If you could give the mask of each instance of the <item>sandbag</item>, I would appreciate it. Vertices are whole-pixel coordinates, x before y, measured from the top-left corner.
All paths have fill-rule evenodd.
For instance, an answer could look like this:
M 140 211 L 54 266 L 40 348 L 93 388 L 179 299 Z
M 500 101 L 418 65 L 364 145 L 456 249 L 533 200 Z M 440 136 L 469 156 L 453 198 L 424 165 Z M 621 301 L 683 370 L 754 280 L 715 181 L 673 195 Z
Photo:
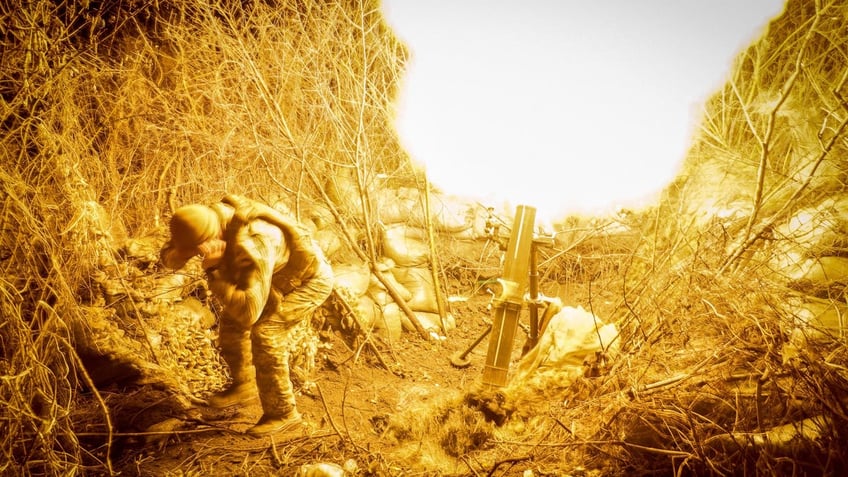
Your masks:
M 393 302 L 392 298 L 384 284 L 374 275 L 372 274 L 367 294 L 373 298 L 376 303 L 383 305 Z M 390 271 L 387 271 L 382 274 L 388 283 L 393 287 L 404 302 L 408 302 L 413 296 L 411 292 L 404 286 L 398 282 Z
M 848 199 L 842 199 L 838 200 L 830 198 L 824 200 L 814 207 L 810 207 L 799 210 L 785 223 L 777 228 L 778 236 L 785 238 L 792 243 L 812 256 L 818 256 L 830 254 L 845 246 L 848 229 Z
M 402 224 L 396 225 L 384 226 L 382 230 L 382 237 L 383 255 L 393 260 L 396 265 L 400 267 L 413 267 L 423 265 L 429 260 L 429 247 L 426 241 L 415 238 L 413 234 L 409 232 L 409 227 Z
M 358 311 L 357 316 L 362 333 L 366 333 L 372 329 L 382 314 L 381 307 L 374 302 L 367 294 L 359 297 L 356 305 Z
M 333 267 L 334 271 L 334 286 L 338 288 L 343 288 L 347 290 L 352 294 L 357 297 L 365 294 L 368 289 L 370 282 L 370 271 L 367 265 L 361 264 L 341 264 Z
M 421 312 L 414 312 L 415 317 L 421 325 L 423 329 L 429 332 L 441 333 L 441 327 L 439 315 L 435 313 Z M 403 330 L 410 332 L 417 332 L 417 330 L 406 315 L 401 316 Z
M 806 280 L 813 284 L 820 286 L 829 286 L 836 283 L 843 284 L 848 283 L 848 258 L 832 256 L 822 257 L 815 260 L 805 272 L 801 279 Z
M 413 225 L 408 224 L 404 224 L 404 227 L 403 231 L 405 238 L 417 240 L 428 244 L 428 234 L 427 230 L 421 227 Z
M 396 303 L 390 303 L 383 307 L 381 316 L 376 317 L 373 326 L 372 332 L 390 342 L 396 342 L 400 340 L 403 329 L 402 324 L 402 316 L 404 316 L 399 307 Z
M 433 313 L 438 312 L 438 305 L 432 273 L 430 269 L 422 267 L 396 267 L 391 270 L 398 282 L 410 292 L 411 296 L 407 304 L 412 311 L 428 312 Z
M 796 305 L 790 305 L 789 310 L 795 319 L 795 328 L 792 333 L 792 340 L 799 344 L 843 338 L 848 332 L 848 306 L 834 301 L 816 300 Z
M 401 187 L 396 189 L 390 188 L 378 189 L 376 200 L 378 204 L 377 212 L 379 221 L 386 225 L 405 224 L 411 222 L 421 222 L 420 218 L 423 217 L 423 202 L 419 200 L 417 189 L 405 187 Z
M 363 200 L 359 187 L 352 171 L 343 170 L 342 172 L 329 176 L 324 188 L 328 196 L 339 211 L 345 215 L 355 217 L 362 218 Z M 372 199 L 369 204 L 369 209 L 373 211 L 374 207 Z
M 318 231 L 326 229 L 335 223 L 335 219 L 330 209 L 324 206 L 313 203 L 306 213 L 306 215 L 312 222 Z
M 341 249 L 342 244 L 341 240 L 337 234 L 331 230 L 327 229 L 323 229 L 321 230 L 317 230 L 314 234 L 314 238 L 323 252 L 326 258 L 330 258 Z
M 444 196 L 435 194 L 431 195 L 430 206 L 434 229 L 440 232 L 453 233 L 457 233 L 471 229 L 474 225 L 477 217 L 477 206 L 465 200 L 456 196 Z
M 424 312 L 414 312 L 414 314 L 423 328 L 429 332 L 442 333 L 442 321 L 438 313 Z M 402 314 L 401 317 L 403 329 L 404 331 L 413 332 L 417 332 L 417 330 L 406 315 Z M 445 318 L 445 331 L 450 331 L 456 328 L 456 323 L 454 318 L 451 314 L 447 314 Z
M 848 282 L 848 258 L 831 256 L 816 258 L 807 258 L 785 268 L 788 280 L 787 285 L 792 288 L 816 296 L 826 298 L 833 292 L 838 293 Z

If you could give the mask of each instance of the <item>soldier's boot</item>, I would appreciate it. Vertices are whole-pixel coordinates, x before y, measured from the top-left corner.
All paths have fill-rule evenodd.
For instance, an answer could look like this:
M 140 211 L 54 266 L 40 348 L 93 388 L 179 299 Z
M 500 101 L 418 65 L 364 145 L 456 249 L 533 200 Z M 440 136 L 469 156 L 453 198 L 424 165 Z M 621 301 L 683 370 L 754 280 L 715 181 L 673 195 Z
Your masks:
M 256 371 L 253 363 L 249 331 L 245 330 L 222 327 L 220 341 L 222 357 L 229 367 L 232 379 L 232 383 L 225 389 L 211 396 L 208 400 L 210 407 L 221 408 L 250 403 L 258 400 L 259 396 L 256 380 Z
M 224 408 L 241 404 L 248 404 L 257 401 L 259 397 L 257 386 L 255 381 L 251 380 L 246 382 L 234 383 L 224 390 L 213 395 L 208 400 L 209 406 L 216 408 Z
M 302 423 L 302 417 L 296 409 L 292 409 L 286 416 L 276 416 L 265 414 L 260 419 L 257 424 L 245 431 L 250 435 L 257 437 L 287 430 L 292 430 Z
M 256 376 L 263 411 L 263 415 L 256 425 L 247 430 L 248 435 L 260 436 L 293 428 L 302 421 L 296 406 L 296 402 L 290 377 L 289 363 L 291 339 L 291 327 L 284 323 L 282 326 L 272 320 L 257 323 L 251 337 L 253 343 L 252 354 L 257 371 Z

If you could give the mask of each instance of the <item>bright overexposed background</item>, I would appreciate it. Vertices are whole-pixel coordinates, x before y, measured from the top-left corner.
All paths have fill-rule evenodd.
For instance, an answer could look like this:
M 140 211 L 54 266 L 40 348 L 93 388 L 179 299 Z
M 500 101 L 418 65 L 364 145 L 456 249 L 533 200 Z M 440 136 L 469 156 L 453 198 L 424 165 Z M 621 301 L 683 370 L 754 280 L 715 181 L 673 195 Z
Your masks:
M 424 164 L 432 183 L 447 192 L 497 204 L 530 205 L 551 220 L 568 213 L 604 213 L 620 207 L 637 207 L 651 200 L 676 174 L 699 118 L 701 103 L 724 82 L 736 55 L 763 32 L 770 19 L 782 13 L 783 0 L 529 0 L 383 0 L 383 11 L 395 32 L 411 48 L 412 60 L 403 82 L 396 124 L 404 146 L 416 161 Z

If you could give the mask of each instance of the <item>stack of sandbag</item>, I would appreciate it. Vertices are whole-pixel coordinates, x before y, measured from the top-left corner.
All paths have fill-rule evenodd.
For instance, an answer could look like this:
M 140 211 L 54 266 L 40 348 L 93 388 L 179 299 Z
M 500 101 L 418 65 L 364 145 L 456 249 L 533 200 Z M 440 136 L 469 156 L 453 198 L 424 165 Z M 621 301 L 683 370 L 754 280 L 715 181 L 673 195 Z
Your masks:
M 355 316 L 351 317 L 340 317 L 344 320 L 356 320 L 356 323 L 344 322 L 337 324 L 337 328 L 354 333 L 374 333 L 391 341 L 399 340 L 403 329 L 400 308 L 391 298 L 381 281 L 372 274 L 367 264 L 361 263 L 352 263 L 334 266 L 335 278 L 335 288 L 347 301 Z M 411 297 L 408 291 L 396 282 L 392 274 L 388 270 L 391 264 L 381 263 L 377 267 L 382 276 L 391 284 L 402 299 L 407 300 Z
M 441 334 L 442 330 L 441 318 L 438 313 L 438 305 L 431 270 L 425 266 L 411 267 L 397 267 L 390 258 L 382 258 L 377 268 L 383 280 L 370 273 L 368 266 L 364 264 L 349 264 L 336 267 L 336 288 L 346 290 L 345 295 L 356 313 L 359 327 L 366 333 L 372 332 L 391 341 L 399 340 L 403 331 L 418 331 L 388 291 L 386 284 L 392 287 L 398 296 L 412 312 L 422 327 L 431 332 Z M 448 317 L 445 324 L 448 330 L 455 328 L 455 323 L 452 317 Z
M 402 223 L 411 226 L 424 229 L 429 225 L 426 219 L 425 198 L 421 189 L 414 187 L 394 187 L 372 186 L 368 193 L 371 200 L 368 204 L 370 210 L 375 211 L 372 219 L 383 224 L 390 225 Z M 431 192 L 429 199 L 430 205 L 430 219 L 436 232 L 472 238 L 483 237 L 485 215 L 480 213 L 481 207 L 473 201 L 458 196 Z M 345 216 L 357 217 L 363 220 L 361 191 L 352 174 L 337 174 L 327 184 L 328 196 Z
M 485 219 L 485 215 L 480 213 L 482 207 L 472 201 L 453 195 L 430 193 L 430 218 L 435 233 L 450 235 L 460 238 L 476 239 L 482 237 Z M 419 230 L 418 234 L 424 237 L 428 226 L 425 211 L 425 199 L 418 188 L 401 187 L 396 189 L 386 188 L 377 192 L 378 214 L 377 218 L 382 224 L 389 225 L 402 224 Z
M 410 295 L 407 304 L 422 327 L 433 335 L 441 336 L 444 326 L 444 331 L 449 331 L 455 328 L 456 323 L 452 315 L 447 314 L 443 324 L 439 312 L 438 300 L 431 269 L 426 267 L 394 267 L 391 271 L 396 280 Z M 416 329 L 407 316 L 403 313 L 401 317 L 403 329 L 407 331 L 415 331 Z
M 425 330 L 441 335 L 445 326 L 445 331 L 455 328 L 455 322 L 451 316 L 447 316 L 444 325 L 438 312 L 439 308 L 432 270 L 429 266 L 429 249 L 418 239 L 408 238 L 402 233 L 390 233 L 403 230 L 395 227 L 387 229 L 392 232 L 383 235 L 384 251 L 388 256 L 382 257 L 377 268 L 383 280 L 371 274 L 367 264 L 351 264 L 335 266 L 336 287 L 345 289 L 352 305 L 356 306 L 359 324 L 365 332 L 374 332 L 392 341 L 398 340 L 402 331 L 418 331 L 388 290 L 386 284 L 393 288 L 397 295 L 413 313 L 415 317 Z M 403 265 L 398 265 L 396 259 Z
M 432 269 L 430 265 L 430 249 L 421 229 L 403 224 L 383 226 L 381 239 L 385 263 L 390 264 L 388 268 L 396 282 L 409 293 L 407 304 L 425 330 L 436 333 L 453 329 L 456 325 L 451 316 L 447 316 L 443 324 L 439 312 L 438 296 L 436 291 Z M 416 329 L 404 313 L 401 317 L 403 328 L 409 332 Z
M 283 199 L 273 203 L 272 207 L 285 215 L 296 218 L 300 224 L 308 231 L 312 238 L 319 246 L 327 258 L 333 258 L 339 252 L 342 247 L 342 241 L 334 218 L 331 211 L 327 208 L 321 205 L 313 204 L 303 207 L 299 214 L 292 210 Z
M 450 250 L 463 251 L 462 243 L 471 244 L 486 237 L 485 228 L 486 213 L 483 207 L 473 201 L 437 193 L 430 193 L 430 224 L 425 213 L 425 198 L 421 190 L 411 187 L 382 187 L 372 191 L 374 218 L 380 224 L 377 235 L 380 251 L 378 268 L 382 281 L 371 274 L 367 264 L 350 264 L 336 266 L 336 288 L 343 290 L 347 301 L 355 308 L 363 331 L 377 333 L 393 340 L 398 340 L 402 331 L 418 331 L 407 315 L 385 287 L 384 280 L 397 292 L 397 298 L 402 299 L 425 330 L 439 334 L 454 327 L 456 323 L 450 315 L 441 320 L 433 276 L 428 226 L 432 226 L 437 243 L 450 243 Z M 342 210 L 357 202 L 359 191 L 350 178 L 341 177 L 334 179 L 330 196 Z M 313 232 L 329 257 L 332 249 L 327 239 L 338 240 L 329 233 L 322 239 L 320 232 L 331 228 L 328 224 L 321 228 L 317 222 Z

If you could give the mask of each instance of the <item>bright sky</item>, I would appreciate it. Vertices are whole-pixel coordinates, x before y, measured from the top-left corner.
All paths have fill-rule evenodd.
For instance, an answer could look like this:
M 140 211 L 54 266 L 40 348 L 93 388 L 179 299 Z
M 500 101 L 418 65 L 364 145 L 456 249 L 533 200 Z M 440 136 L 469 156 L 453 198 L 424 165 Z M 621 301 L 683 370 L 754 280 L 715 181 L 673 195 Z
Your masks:
M 659 192 L 676 174 L 695 128 L 703 100 L 722 84 L 737 53 L 760 35 L 770 19 L 782 13 L 783 0 L 383 0 L 383 11 L 398 36 L 409 46 L 413 57 L 402 86 L 397 125 L 403 144 L 416 160 L 426 165 L 431 182 L 448 193 L 477 198 L 485 203 L 535 206 L 539 216 L 553 219 L 570 212 L 601 213 L 636 202 Z

